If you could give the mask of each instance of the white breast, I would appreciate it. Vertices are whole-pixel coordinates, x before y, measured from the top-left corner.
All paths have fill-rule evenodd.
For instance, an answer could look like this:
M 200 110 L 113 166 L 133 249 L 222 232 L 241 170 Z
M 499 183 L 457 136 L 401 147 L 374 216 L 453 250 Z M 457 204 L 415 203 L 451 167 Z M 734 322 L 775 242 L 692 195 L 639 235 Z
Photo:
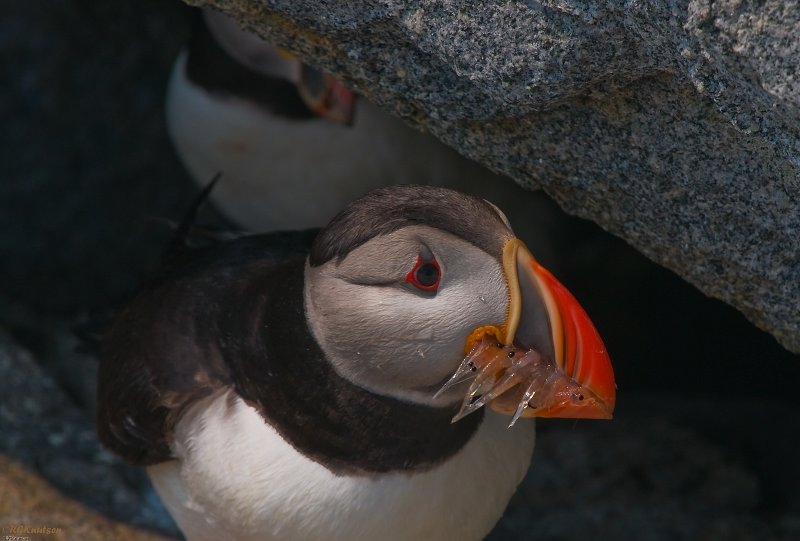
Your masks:
M 337 475 L 298 452 L 263 421 L 258 412 L 227 392 L 205 399 L 191 408 L 176 427 L 174 449 L 177 460 L 148 468 L 154 486 L 189 541 L 263 541 L 284 540 L 323 541 L 392 541 L 428 539 L 469 541 L 482 539 L 498 520 L 529 465 L 534 443 L 533 422 L 526 420 L 507 430 L 508 418 L 489 411 L 474 437 L 454 456 L 430 470 L 415 474 L 397 473 L 359 476 Z

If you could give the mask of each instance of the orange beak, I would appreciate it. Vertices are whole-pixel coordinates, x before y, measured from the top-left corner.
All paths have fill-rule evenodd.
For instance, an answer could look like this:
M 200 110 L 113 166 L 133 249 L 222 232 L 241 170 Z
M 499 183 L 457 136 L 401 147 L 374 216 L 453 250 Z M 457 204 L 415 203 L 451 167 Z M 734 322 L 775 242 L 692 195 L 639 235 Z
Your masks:
M 526 246 L 519 239 L 513 238 L 504 246 L 503 267 L 509 287 L 510 300 L 508 317 L 496 337 L 506 346 L 516 345 L 526 349 L 533 349 L 553 360 L 562 373 L 586 390 L 579 402 L 567 399 L 557 399 L 537 410 L 526 412 L 524 416 L 611 419 L 615 404 L 616 386 L 610 359 L 600 336 L 584 310 L 570 292 L 536 261 Z M 492 403 L 493 409 L 509 414 L 513 413 L 501 400 Z
M 349 126 L 353 121 L 355 106 L 357 95 L 332 76 L 303 63 L 300 69 L 299 81 L 297 85 L 299 94 L 308 107 L 317 115 L 333 122 Z

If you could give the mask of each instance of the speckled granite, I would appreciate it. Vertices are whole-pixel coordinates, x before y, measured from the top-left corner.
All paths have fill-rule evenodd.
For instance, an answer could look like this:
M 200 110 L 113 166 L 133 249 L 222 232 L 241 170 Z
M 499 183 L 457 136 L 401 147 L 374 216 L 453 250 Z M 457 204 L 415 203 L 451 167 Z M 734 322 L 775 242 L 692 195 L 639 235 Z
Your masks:
M 396 0 L 339 2 L 232 0 L 189 0 L 192 4 L 217 6 L 271 40 L 326 68 L 383 106 L 477 160 L 531 188 L 542 187 L 570 213 L 592 219 L 661 264 L 672 269 L 706 293 L 736 306 L 753 322 L 772 333 L 787 348 L 800 352 L 800 82 L 800 3 L 796 0 L 601 3 L 575 0 L 463 4 L 441 0 L 402 2 Z

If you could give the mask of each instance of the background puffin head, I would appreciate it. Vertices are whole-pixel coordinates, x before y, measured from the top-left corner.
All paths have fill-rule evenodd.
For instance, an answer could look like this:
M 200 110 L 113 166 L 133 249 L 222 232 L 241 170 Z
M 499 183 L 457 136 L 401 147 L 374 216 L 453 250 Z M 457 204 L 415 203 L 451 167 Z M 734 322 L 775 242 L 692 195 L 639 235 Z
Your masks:
M 290 83 L 294 86 L 300 99 L 314 115 L 339 124 L 352 124 L 357 96 L 334 77 L 307 64 L 293 54 L 269 44 L 255 34 L 244 29 L 235 21 L 221 12 L 210 9 L 203 9 L 191 45 L 194 55 L 190 55 L 190 70 L 197 76 L 196 72 L 211 69 L 222 72 L 210 77 L 227 79 L 224 84 L 236 87 L 246 95 L 256 91 L 273 79 Z M 218 46 L 233 62 L 220 64 L 222 60 L 215 51 Z M 277 92 L 276 87 L 271 87 L 271 93 Z
M 524 244 L 516 238 L 505 215 L 490 202 L 449 189 L 427 186 L 395 186 L 371 192 L 342 211 L 315 239 L 305 270 L 305 307 L 312 333 L 339 374 L 373 392 L 427 405 L 440 406 L 459 401 L 465 393 L 457 387 L 434 399 L 434 394 L 458 368 L 472 339 L 488 331 L 502 345 L 534 349 L 570 370 L 569 375 L 601 398 L 607 411 L 566 413 L 557 416 L 608 417 L 614 401 L 613 373 L 602 342 L 580 306 L 552 276 L 538 265 Z

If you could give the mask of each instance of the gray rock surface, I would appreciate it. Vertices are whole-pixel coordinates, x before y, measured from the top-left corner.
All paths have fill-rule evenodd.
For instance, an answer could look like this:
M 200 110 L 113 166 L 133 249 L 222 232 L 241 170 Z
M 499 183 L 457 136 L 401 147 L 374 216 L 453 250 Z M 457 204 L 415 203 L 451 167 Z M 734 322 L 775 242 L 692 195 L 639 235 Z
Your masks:
M 590 219 L 626 240 L 653 260 L 675 271 L 707 294 L 732 304 L 792 351 L 800 351 L 800 162 L 800 4 L 797 0 L 752 2 L 737 0 L 609 3 L 575 0 L 462 3 L 443 1 L 356 0 L 351 2 L 228 0 L 188 0 L 195 5 L 216 6 L 266 38 L 326 68 L 378 103 L 466 154 L 530 188 L 543 188 L 569 212 Z

